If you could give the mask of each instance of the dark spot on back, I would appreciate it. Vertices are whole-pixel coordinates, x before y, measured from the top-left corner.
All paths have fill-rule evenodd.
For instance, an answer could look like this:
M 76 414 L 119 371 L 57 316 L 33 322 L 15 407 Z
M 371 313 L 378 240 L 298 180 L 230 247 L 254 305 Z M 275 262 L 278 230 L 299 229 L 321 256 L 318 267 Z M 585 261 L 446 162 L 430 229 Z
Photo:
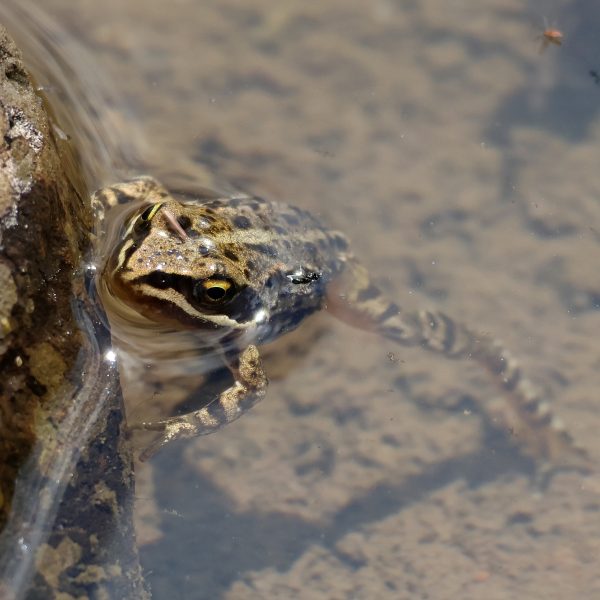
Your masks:
M 238 256 L 233 250 L 229 249 L 225 249 L 223 252 L 223 256 L 233 261 L 233 262 L 237 262 L 239 261 L 239 257 Z
M 177 221 L 182 228 L 182 229 L 186 230 L 191 227 L 191 222 L 190 218 L 184 215 L 180 215 L 177 219 Z
M 210 209 L 216 208 L 219 208 L 223 206 L 223 201 L 219 200 L 213 200 L 209 201 L 204 204 L 203 205 L 207 211 L 214 212 Z
M 246 264 L 248 269 L 251 271 L 255 271 L 256 269 L 256 265 L 252 260 L 248 260 Z
M 272 258 L 276 258 L 278 256 L 278 252 L 274 246 L 266 244 L 262 244 L 248 244 L 247 247 L 252 251 L 268 256 Z
M 242 229 L 247 229 L 251 228 L 252 225 L 250 220 L 246 217 L 241 215 L 237 215 L 239 216 L 235 216 L 232 220 L 233 225 L 237 228 Z

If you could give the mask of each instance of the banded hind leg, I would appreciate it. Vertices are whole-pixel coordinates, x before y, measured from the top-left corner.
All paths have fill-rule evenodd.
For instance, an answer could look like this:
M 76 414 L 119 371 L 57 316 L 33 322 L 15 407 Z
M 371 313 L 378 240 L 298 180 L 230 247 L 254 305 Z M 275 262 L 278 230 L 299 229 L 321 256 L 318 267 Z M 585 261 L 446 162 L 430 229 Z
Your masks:
M 548 403 L 542 398 L 531 381 L 525 377 L 518 363 L 499 341 L 478 333 L 441 312 L 426 310 L 406 312 L 394 303 L 387 301 L 371 280 L 368 271 L 351 257 L 344 272 L 330 288 L 327 299 L 328 310 L 352 326 L 372 331 L 401 345 L 409 347 L 419 346 L 452 359 L 467 359 L 476 361 L 485 367 L 501 390 L 514 418 L 520 444 L 525 452 L 537 459 L 547 460 L 556 465 L 588 469 L 591 465 L 587 452 L 577 444 L 566 430 L 561 420 L 553 414 Z M 482 403 L 484 410 L 490 411 L 489 403 Z
M 268 380 L 262 366 L 261 360 L 256 346 L 250 345 L 239 356 L 231 357 L 228 361 L 228 365 L 234 376 L 234 384 L 225 390 L 210 403 L 197 411 L 155 422 L 150 422 L 133 425 L 131 429 L 140 429 L 161 432 L 160 436 L 140 454 L 140 460 L 144 461 L 148 459 L 165 445 L 174 440 L 194 437 L 214 433 L 226 425 L 236 420 L 257 403 L 265 397 L 268 384 Z

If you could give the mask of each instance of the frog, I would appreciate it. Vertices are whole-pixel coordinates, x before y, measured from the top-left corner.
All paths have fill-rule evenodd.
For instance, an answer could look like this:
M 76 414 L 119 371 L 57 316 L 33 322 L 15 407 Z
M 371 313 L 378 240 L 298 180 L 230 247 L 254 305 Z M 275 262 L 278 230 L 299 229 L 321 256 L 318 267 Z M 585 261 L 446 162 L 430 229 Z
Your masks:
M 218 357 L 231 373 L 234 383 L 195 410 L 165 418 L 130 424 L 131 429 L 155 432 L 155 439 L 139 455 L 143 462 L 175 440 L 211 434 L 233 422 L 266 397 L 268 381 L 258 348 L 298 328 L 310 315 L 323 310 L 354 327 L 374 333 L 402 347 L 416 347 L 453 359 L 472 360 L 485 368 L 497 384 L 515 423 L 522 452 L 544 462 L 589 467 L 589 455 L 574 439 L 509 351 L 496 339 L 450 317 L 439 309 L 404 310 L 396 301 L 386 298 L 368 268 L 356 257 L 345 234 L 327 227 L 312 214 L 298 207 L 244 193 L 222 195 L 204 192 L 197 195 L 172 193 L 153 177 L 144 176 L 98 189 L 93 196 L 93 203 L 109 211 L 121 206 L 116 239 L 104 254 L 97 282 L 102 302 L 113 306 L 109 312 L 125 314 L 159 337 L 174 332 L 186 332 L 199 352 Z

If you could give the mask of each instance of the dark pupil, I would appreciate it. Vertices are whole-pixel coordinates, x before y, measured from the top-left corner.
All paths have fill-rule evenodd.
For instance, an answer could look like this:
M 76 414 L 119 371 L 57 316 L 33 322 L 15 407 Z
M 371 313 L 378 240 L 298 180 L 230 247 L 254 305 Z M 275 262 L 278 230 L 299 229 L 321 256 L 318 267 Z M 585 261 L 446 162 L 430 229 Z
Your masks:
M 216 301 L 223 299 L 226 294 L 226 290 L 222 288 L 216 286 L 206 289 L 206 294 L 211 300 Z

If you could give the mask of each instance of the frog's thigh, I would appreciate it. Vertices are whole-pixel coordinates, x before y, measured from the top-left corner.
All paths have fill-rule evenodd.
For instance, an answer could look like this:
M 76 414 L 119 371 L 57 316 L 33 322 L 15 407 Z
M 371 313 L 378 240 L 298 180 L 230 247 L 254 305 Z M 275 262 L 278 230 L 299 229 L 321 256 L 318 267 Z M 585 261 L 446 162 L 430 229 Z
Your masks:
M 163 431 L 162 435 L 148 448 L 142 454 L 141 459 L 146 460 L 163 446 L 173 440 L 210 434 L 238 418 L 263 398 L 266 394 L 268 380 L 264 371 L 258 349 L 252 345 L 244 350 L 231 368 L 236 379 L 234 385 L 222 392 L 218 398 L 198 411 L 154 423 L 144 423 L 142 427 L 148 430 Z

